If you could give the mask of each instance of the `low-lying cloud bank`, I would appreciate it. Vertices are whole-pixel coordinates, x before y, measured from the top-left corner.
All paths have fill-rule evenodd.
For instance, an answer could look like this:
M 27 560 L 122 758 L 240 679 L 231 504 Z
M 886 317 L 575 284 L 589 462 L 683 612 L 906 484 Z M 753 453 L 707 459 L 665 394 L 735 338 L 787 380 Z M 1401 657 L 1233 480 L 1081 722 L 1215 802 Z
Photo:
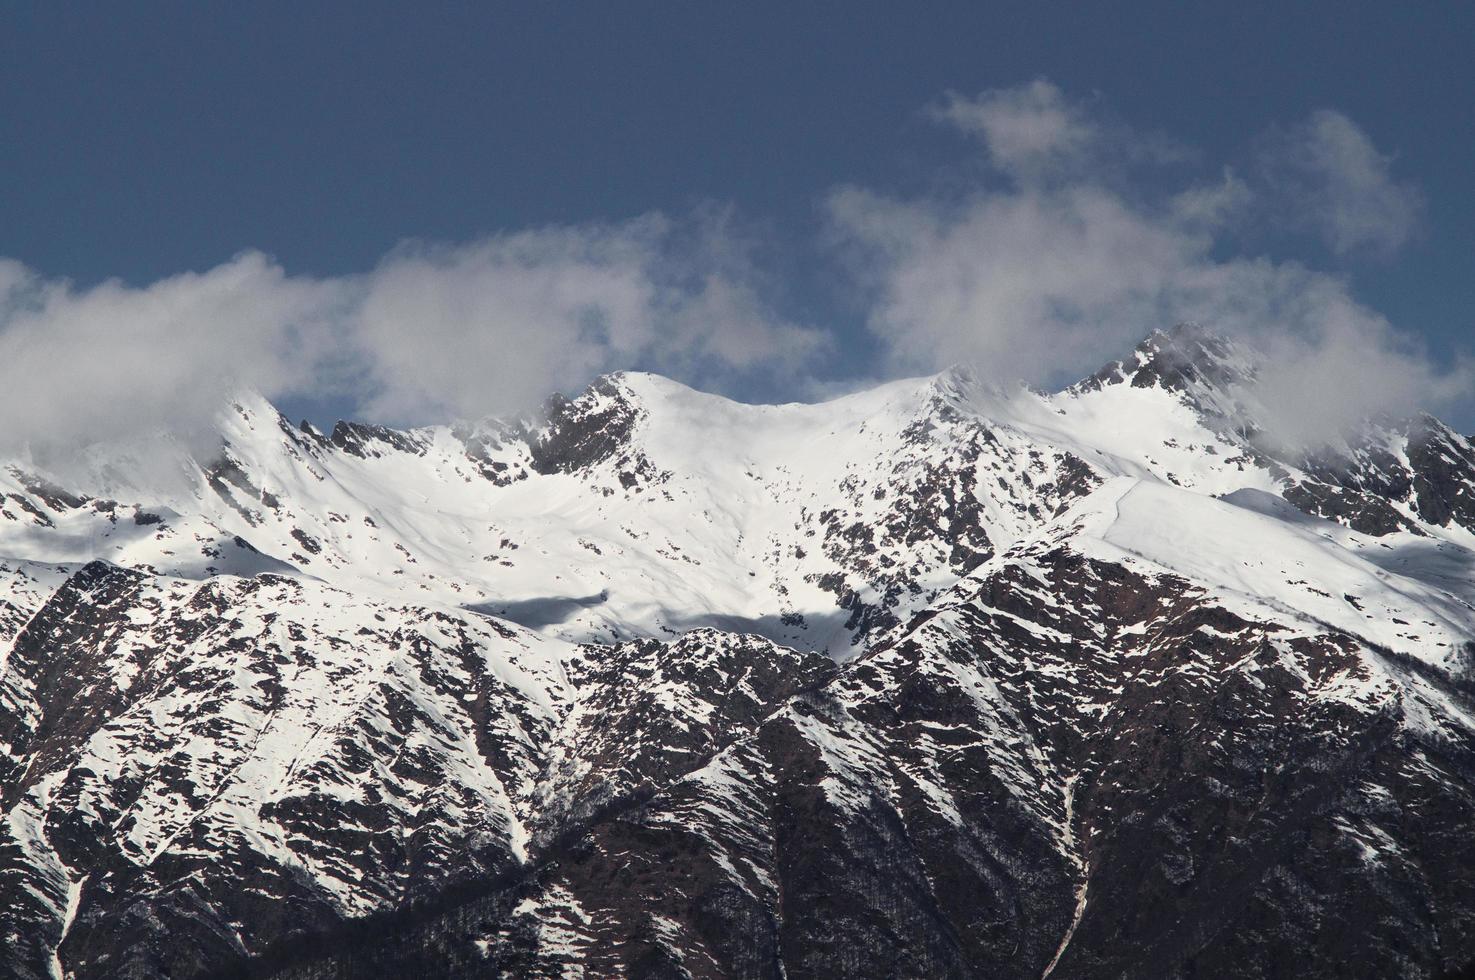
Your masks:
M 1132 132 L 1042 80 L 1018 88 L 949 97 L 927 111 L 931 120 L 953 129 L 985 163 L 970 189 L 904 199 L 861 187 L 836 188 L 824 199 L 825 244 L 837 273 L 864 302 L 866 323 L 891 373 L 925 372 L 962 360 L 1001 380 L 1054 384 L 1086 374 L 1157 327 L 1188 319 L 1247 338 L 1273 356 L 1262 394 L 1294 438 L 1316 440 L 1367 414 L 1445 408 L 1473 390 L 1470 365 L 1435 366 L 1415 340 L 1356 299 L 1345 277 L 1236 249 L 1254 228 L 1320 238 L 1331 257 L 1388 257 L 1419 234 L 1424 204 L 1417 190 L 1394 178 L 1390 161 L 1350 119 L 1329 110 L 1270 132 L 1248 151 L 1240 174 L 1227 168 L 1208 181 L 1181 177 L 1195 154 L 1165 136 Z M 741 388 L 743 377 L 779 375 L 801 394 L 813 369 L 845 337 L 783 317 L 769 300 L 751 238 L 735 231 L 733 215 L 710 207 L 679 218 L 653 214 L 622 223 L 539 228 L 456 246 L 405 244 L 360 276 L 296 277 L 259 252 L 245 252 L 221 266 L 136 287 L 112 281 L 88 288 L 40 278 L 17 262 L 0 259 L 0 448 L 80 445 L 209 419 L 225 392 L 247 384 L 271 398 L 330 397 L 373 419 L 403 423 L 521 410 L 553 390 L 574 388 L 600 372 L 642 363 L 700 386 Z
M 321 279 L 293 276 L 260 252 L 245 252 L 208 272 L 180 274 L 137 289 L 114 281 L 81 290 L 65 282 L 42 280 L 14 261 L 0 266 L 0 438 L 10 449 L 27 442 L 75 446 L 210 420 L 226 395 L 246 385 L 271 398 L 306 396 L 339 400 L 369 419 L 410 423 L 524 410 L 554 390 L 574 388 L 600 372 L 641 362 L 705 385 L 733 384 L 752 371 L 798 374 L 831 340 L 825 332 L 784 321 L 761 299 L 747 253 L 722 216 L 704 212 L 677 224 L 656 214 L 621 224 L 546 228 L 493 237 L 458 247 L 404 244 L 363 275 Z

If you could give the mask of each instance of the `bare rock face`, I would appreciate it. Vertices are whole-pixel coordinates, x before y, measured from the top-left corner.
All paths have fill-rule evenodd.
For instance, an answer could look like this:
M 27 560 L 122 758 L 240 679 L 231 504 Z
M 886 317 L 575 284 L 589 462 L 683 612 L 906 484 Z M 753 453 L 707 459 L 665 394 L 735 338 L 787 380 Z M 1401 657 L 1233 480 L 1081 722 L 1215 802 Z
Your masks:
M 0 468 L 0 974 L 19 977 L 716 977 L 1199 978 L 1456 976 L 1475 962 L 1475 449 L 1435 419 L 1378 420 L 1318 450 L 1280 448 L 1254 400 L 1255 355 L 1203 330 L 1154 333 L 1133 355 L 1056 395 L 988 386 L 962 368 L 813 406 L 739 406 L 647 375 L 613 375 L 531 419 L 402 431 L 344 423 L 326 437 L 244 396 L 224 415 L 220 452 L 176 467 L 188 478 L 157 490 L 116 460 L 82 487 L 19 466 Z
M 599 379 L 577 399 L 572 401 L 558 394 L 550 398 L 545 408 L 546 424 L 532 439 L 530 445 L 534 468 L 541 473 L 573 472 L 591 467 L 617 456 L 630 449 L 635 427 L 644 412 L 638 404 L 629 398 L 616 377 Z

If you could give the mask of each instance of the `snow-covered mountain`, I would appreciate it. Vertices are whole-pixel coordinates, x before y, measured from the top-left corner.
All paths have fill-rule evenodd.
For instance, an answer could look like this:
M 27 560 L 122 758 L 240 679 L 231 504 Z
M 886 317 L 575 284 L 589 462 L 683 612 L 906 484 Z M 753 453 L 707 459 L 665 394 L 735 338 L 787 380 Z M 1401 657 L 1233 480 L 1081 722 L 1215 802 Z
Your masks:
M 57 473 L 21 460 L 0 468 L 0 955 L 15 977 L 369 976 L 1438 977 L 1475 962 L 1475 446 L 1433 418 L 1376 421 L 1315 453 L 1285 446 L 1256 395 L 1257 354 L 1194 327 L 1155 333 L 1126 359 L 1059 393 L 987 385 L 962 368 L 810 405 L 742 405 L 645 374 L 611 374 L 534 418 L 402 431 L 342 422 L 329 433 L 290 423 L 258 396 L 239 396 L 219 420 L 220 449 L 202 455 L 170 443 L 95 448 Z

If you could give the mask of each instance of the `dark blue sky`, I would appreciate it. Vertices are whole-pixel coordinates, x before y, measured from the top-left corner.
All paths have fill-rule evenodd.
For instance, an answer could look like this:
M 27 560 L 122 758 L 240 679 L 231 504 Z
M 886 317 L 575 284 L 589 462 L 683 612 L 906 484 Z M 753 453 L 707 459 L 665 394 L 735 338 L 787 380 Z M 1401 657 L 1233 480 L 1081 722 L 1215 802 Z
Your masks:
M 786 277 L 782 302 L 807 321 L 853 317 L 827 286 L 825 260 L 817 255 L 818 201 L 837 184 L 857 184 L 904 195 L 946 180 L 959 155 L 958 140 L 921 117 L 948 90 L 969 94 L 1046 77 L 1075 97 L 1094 98 L 1135 129 L 1166 132 L 1215 162 L 1233 162 L 1260 133 L 1326 107 L 1347 114 L 1428 198 L 1425 228 L 1415 243 L 1390 260 L 1341 259 L 1303 241 L 1262 245 L 1353 279 L 1357 295 L 1401 326 L 1422 333 L 1440 355 L 1465 346 L 1475 320 L 1475 66 L 1475 5 L 1085 3 L 955 4 L 293 4 L 8 5 L 0 31 L 0 254 L 84 284 L 115 275 L 135 284 L 220 263 L 248 246 L 271 254 L 292 274 L 331 275 L 365 270 L 403 238 L 458 242 L 508 228 L 625 219 L 654 209 L 678 212 L 706 199 L 727 202 L 764 229 Z

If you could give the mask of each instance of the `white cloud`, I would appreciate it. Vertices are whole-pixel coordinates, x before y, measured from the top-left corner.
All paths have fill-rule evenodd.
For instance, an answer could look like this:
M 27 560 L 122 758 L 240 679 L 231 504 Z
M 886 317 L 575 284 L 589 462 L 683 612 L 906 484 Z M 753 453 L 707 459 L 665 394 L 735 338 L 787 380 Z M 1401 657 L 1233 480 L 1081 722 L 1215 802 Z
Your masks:
M 56 451 L 148 430 L 206 425 L 224 394 L 246 384 L 271 397 L 324 396 L 367 418 L 404 424 L 521 410 L 606 370 L 645 365 L 707 388 L 742 391 L 744 380 L 780 378 L 797 392 L 818 390 L 809 369 L 839 338 L 780 316 L 757 260 L 759 238 L 742 232 L 730 211 L 706 208 L 676 220 L 656 214 L 621 223 L 550 227 L 500 235 L 459 246 L 405 244 L 365 274 L 324 279 L 293 276 L 262 254 L 249 251 L 218 267 L 136 287 L 113 281 L 86 288 L 41 278 L 14 261 L 0 260 L 0 450 L 45 443 Z M 1405 335 L 1357 301 L 1347 281 L 1294 263 L 1237 254 L 1226 233 L 1256 208 L 1285 205 L 1286 187 L 1297 187 L 1298 220 L 1313 222 L 1339 251 L 1396 248 L 1416 227 L 1419 195 L 1390 177 L 1388 161 L 1346 117 L 1322 112 L 1264 142 L 1250 181 L 1226 169 L 1218 179 L 1125 181 L 1123 168 L 1185 157 L 1170 141 L 1106 122 L 1046 81 L 947 100 L 934 118 L 982 140 L 1005 185 L 905 200 L 862 188 L 842 188 L 827 197 L 827 235 L 841 247 L 888 373 L 926 371 L 964 360 L 997 378 L 1051 384 L 1086 375 L 1157 327 L 1189 319 L 1248 337 L 1277 355 L 1264 394 L 1290 429 L 1309 439 L 1365 412 L 1442 406 L 1469 391 L 1467 371 L 1438 371 Z
M 1467 400 L 1475 385 L 1475 364 L 1466 358 L 1438 367 L 1417 339 L 1397 330 L 1381 316 L 1350 301 L 1345 292 L 1323 282 L 1300 301 L 1304 305 L 1320 303 L 1300 330 L 1259 330 L 1255 338 L 1267 361 L 1259 379 L 1258 392 L 1276 424 L 1276 437 L 1291 444 L 1314 445 L 1335 437 L 1349 426 L 1372 414 L 1402 419 L 1424 409 L 1441 409 Z
M 832 237 L 850 250 L 869 298 L 869 325 L 886 349 L 894 371 L 928 371 L 961 360 L 1002 381 L 1018 378 L 1047 385 L 1075 379 L 1121 353 L 1154 328 L 1190 319 L 1247 339 L 1275 355 L 1263 395 L 1292 439 L 1324 439 L 1363 414 L 1407 411 L 1416 405 L 1444 406 L 1468 393 L 1471 376 L 1462 368 L 1442 373 L 1389 322 L 1357 301 L 1346 280 L 1293 263 L 1233 255 L 1220 233 L 1255 202 L 1252 187 L 1227 171 L 1220 183 L 1177 189 L 1154 182 L 1155 192 L 1127 195 L 1087 167 L 1049 181 L 1022 181 L 1004 190 L 980 188 L 967 195 L 902 200 L 854 187 L 836 191 L 827 202 Z M 1305 131 L 1317 133 L 1318 160 L 1336 160 L 1321 167 L 1323 199 L 1339 204 L 1330 221 L 1343 243 L 1388 242 L 1407 234 L 1403 192 L 1388 192 L 1384 159 L 1349 137 L 1343 118 L 1318 115 Z M 990 141 L 989 148 L 1016 167 L 1037 168 L 1042 157 L 1076 147 L 1093 128 L 1083 109 L 1062 103 L 1058 90 L 1038 82 L 1011 93 L 995 93 L 946 114 L 949 122 L 968 121 Z M 1354 186 L 1377 199 L 1354 213 L 1342 204 Z M 1006 121 L 981 113 L 980 104 Z
M 1036 175 L 1083 153 L 1098 136 L 1098 131 L 1081 109 L 1067 102 L 1058 87 L 1046 80 L 1039 79 L 1017 88 L 988 90 L 972 98 L 950 93 L 943 104 L 930 110 L 932 116 L 982 140 L 993 163 L 1003 171 L 1023 177 Z
M 1169 222 L 1142 215 L 1105 190 L 1082 186 L 1059 190 L 980 194 L 963 202 L 899 202 L 858 189 L 843 190 L 831 198 L 829 213 L 843 237 L 874 250 L 865 275 L 873 291 L 870 322 L 899 371 L 922 371 L 963 360 L 1000 379 L 1020 378 L 1045 384 L 1060 375 L 1086 373 L 1172 315 L 1164 306 L 1166 285 L 1182 279 L 1207 250 L 1210 241 Z
M 363 297 L 354 314 L 354 335 L 372 383 L 364 408 L 369 416 L 404 421 L 515 410 L 531 405 L 553 390 L 577 385 L 607 366 L 631 359 L 652 343 L 657 289 L 650 276 L 664 222 L 648 219 L 617 228 L 555 228 L 498 237 L 461 248 L 403 248 L 385 259 L 363 282 Z
M 1219 230 L 1241 218 L 1252 206 L 1255 196 L 1251 186 L 1227 167 L 1217 182 L 1191 186 L 1171 196 L 1169 204 L 1173 217 L 1185 227 L 1207 230 Z
M 291 278 L 259 253 L 246 253 L 207 272 L 180 274 L 137 289 L 112 280 L 84 290 L 63 282 L 45 281 L 9 262 L 9 290 L 0 289 L 0 415 L 6 422 L 2 438 L 9 447 L 36 441 L 63 447 L 108 440 L 162 424 L 211 417 L 225 392 L 241 382 L 262 381 L 273 391 L 304 390 L 320 382 L 320 368 L 338 341 L 329 317 L 343 296 L 343 284 Z
M 929 117 L 981 142 L 994 169 L 1019 184 L 1042 184 L 1090 176 L 1097 181 L 1118 180 L 1131 168 L 1185 163 L 1195 155 L 1188 147 L 1160 133 L 1139 131 L 1100 111 L 1100 107 L 1070 101 L 1059 88 L 1047 80 L 1039 79 L 1017 87 L 986 90 L 972 97 L 950 92 L 942 102 L 927 109 Z
M 404 248 L 391 255 L 366 279 L 363 299 L 351 321 L 373 387 L 363 406 L 368 415 L 400 422 L 517 411 L 535 405 L 552 391 L 575 388 L 599 372 L 640 364 L 718 389 L 751 371 L 801 371 L 826 340 L 821 331 L 788 322 L 762 301 L 748 250 L 723 213 L 700 211 L 682 224 L 654 215 L 619 225 L 550 228 L 495 237 L 461 248 Z
M 334 398 L 366 417 L 403 424 L 534 408 L 549 392 L 577 387 L 600 372 L 645 362 L 718 385 L 729 374 L 776 368 L 792 371 L 822 346 L 823 335 L 780 318 L 762 301 L 742 255 L 719 240 L 724 227 L 697 219 L 688 228 L 656 215 L 621 224 L 548 228 L 499 236 L 458 247 L 404 245 L 364 275 L 324 279 L 291 276 L 267 257 L 251 251 L 207 272 L 177 275 L 140 288 L 113 281 L 87 288 L 41 279 L 13 261 L 0 261 L 0 411 L 3 448 L 47 447 L 51 453 L 139 433 L 207 427 L 227 394 L 246 385 L 273 399 L 302 395 Z
M 1272 132 L 1260 149 L 1260 165 L 1275 196 L 1277 214 L 1289 224 L 1317 232 L 1336 254 L 1367 252 L 1387 255 L 1408 243 L 1418 231 L 1423 213 L 1423 197 L 1413 185 L 1393 179 L 1390 158 L 1379 151 L 1365 132 L 1343 114 L 1323 109 L 1299 124 Z

